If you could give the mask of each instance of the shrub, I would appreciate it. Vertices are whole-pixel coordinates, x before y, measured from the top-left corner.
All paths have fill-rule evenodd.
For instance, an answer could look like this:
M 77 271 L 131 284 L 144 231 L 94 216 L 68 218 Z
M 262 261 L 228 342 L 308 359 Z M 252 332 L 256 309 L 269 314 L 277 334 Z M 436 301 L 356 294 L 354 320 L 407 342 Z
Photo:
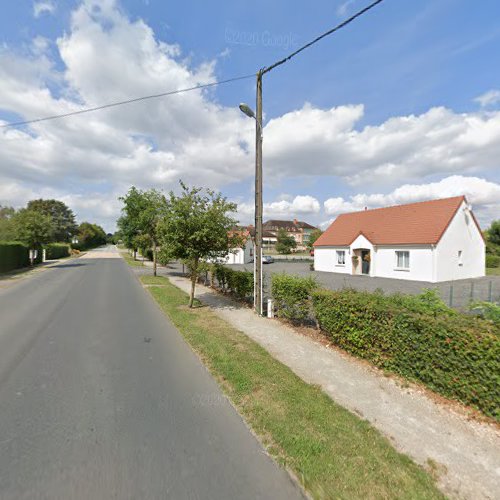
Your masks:
M 478 408 L 485 414 L 500 419 L 500 396 L 498 375 L 500 371 L 500 339 L 498 327 L 480 318 L 460 314 L 436 313 L 434 299 L 430 301 L 431 313 L 424 311 L 429 305 L 428 297 L 420 297 L 423 306 L 413 299 L 350 290 L 336 291 L 319 290 L 312 293 L 314 313 L 321 327 L 331 338 L 336 345 L 383 368 L 423 383 L 437 392 Z
M 245 271 L 236 271 L 219 264 L 214 264 L 211 268 L 212 274 L 215 278 L 219 286 L 222 290 L 226 290 L 232 293 L 241 299 L 246 299 L 253 296 L 253 286 L 254 288 L 253 272 Z
M 496 324 L 496 326 L 500 327 L 500 305 L 495 303 L 483 302 L 473 302 L 470 307 L 471 311 L 481 313 L 482 317 Z
M 289 319 L 301 321 L 311 317 L 311 307 L 310 296 L 312 291 L 318 287 L 316 280 L 312 277 L 304 277 L 288 275 L 284 274 L 273 274 L 271 282 L 271 290 L 278 312 L 278 316 Z
M 71 249 L 69 244 L 65 243 L 50 243 L 45 246 L 46 254 L 46 259 L 57 259 L 67 257 L 70 255 L 70 251 Z
M 500 267 L 500 256 L 498 255 L 487 254 L 486 257 L 486 267 L 489 268 L 496 268 Z
M 27 245 L 19 242 L 0 242 L 0 272 L 5 272 L 29 266 L 30 263 L 29 258 L 29 249 Z

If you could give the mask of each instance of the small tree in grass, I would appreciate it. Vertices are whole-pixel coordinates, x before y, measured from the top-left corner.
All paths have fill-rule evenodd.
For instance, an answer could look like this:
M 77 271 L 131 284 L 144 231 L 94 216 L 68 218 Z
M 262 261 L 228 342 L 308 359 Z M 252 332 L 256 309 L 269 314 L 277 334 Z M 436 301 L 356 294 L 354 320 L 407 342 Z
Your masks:
M 158 236 L 157 230 L 158 224 L 161 219 L 165 215 L 166 203 L 165 195 L 154 189 L 142 191 L 132 186 L 126 196 L 118 198 L 125 204 L 122 210 L 122 216 L 118 221 L 118 226 L 122 235 L 123 241 L 128 248 L 133 248 L 134 252 L 134 260 L 136 251 L 139 247 L 144 249 L 144 244 L 147 240 L 152 247 L 153 255 L 153 273 L 155 277 L 157 273 L 157 258 Z
M 230 250 L 240 244 L 241 236 L 230 231 L 238 222 L 230 215 L 236 212 L 237 205 L 228 201 L 220 193 L 195 187 L 190 189 L 181 181 L 182 192 L 178 197 L 171 191 L 168 201 L 168 207 L 166 215 L 159 224 L 159 237 L 162 248 L 171 258 L 182 260 L 187 266 L 190 274 L 191 284 L 189 307 L 193 307 L 196 282 L 208 260 L 215 260 L 227 257 Z
M 295 249 L 297 245 L 296 241 L 293 236 L 289 235 L 285 229 L 280 229 L 277 234 L 276 251 L 281 254 L 290 254 L 292 249 Z

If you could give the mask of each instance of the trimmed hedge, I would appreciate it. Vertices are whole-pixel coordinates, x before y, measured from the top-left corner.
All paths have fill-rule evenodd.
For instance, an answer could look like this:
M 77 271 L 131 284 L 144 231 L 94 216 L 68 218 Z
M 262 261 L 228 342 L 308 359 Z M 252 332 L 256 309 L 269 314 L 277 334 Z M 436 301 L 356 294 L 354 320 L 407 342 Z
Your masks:
M 0 272 L 5 272 L 29 266 L 30 265 L 29 254 L 29 250 L 28 246 L 20 242 L 0 242 Z
M 271 290 L 277 309 L 278 316 L 286 319 L 302 321 L 312 318 L 312 310 L 310 298 L 312 291 L 317 289 L 318 285 L 316 281 L 313 277 L 303 277 L 290 275 L 283 273 L 272 275 L 271 282 Z
M 66 257 L 70 255 L 71 248 L 69 244 L 65 243 L 50 243 L 45 246 L 46 254 L 46 259 L 58 259 Z
M 212 274 L 217 281 L 220 288 L 225 291 L 232 293 L 241 299 L 247 299 L 253 296 L 254 285 L 253 272 L 245 271 L 236 271 L 219 264 L 214 264 L 212 267 Z
M 397 373 L 407 378 L 422 382 L 434 391 L 477 408 L 489 416 L 500 419 L 500 330 L 492 323 L 480 318 L 452 312 L 443 304 L 433 303 L 425 297 L 387 296 L 352 290 L 332 291 L 321 290 L 312 292 L 313 309 L 320 328 L 325 331 L 336 345 L 380 367 Z
M 500 257 L 499 255 L 487 254 L 486 257 L 486 267 L 489 268 L 496 268 L 500 267 Z

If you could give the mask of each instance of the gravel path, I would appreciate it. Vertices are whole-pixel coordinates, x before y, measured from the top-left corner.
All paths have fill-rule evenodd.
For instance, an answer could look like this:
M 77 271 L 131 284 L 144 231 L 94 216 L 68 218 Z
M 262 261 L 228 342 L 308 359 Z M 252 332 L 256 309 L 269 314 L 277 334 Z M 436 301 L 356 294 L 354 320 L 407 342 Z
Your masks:
M 431 462 L 438 474 L 440 487 L 450 496 L 459 498 L 480 499 L 500 498 L 500 432 L 492 425 L 473 421 L 444 404 L 438 403 L 418 389 L 401 387 L 394 378 L 390 378 L 349 356 L 322 345 L 275 320 L 256 317 L 252 311 L 239 305 L 209 288 L 199 285 L 197 289 L 197 298 L 214 309 L 219 316 L 249 336 L 308 383 L 317 384 L 338 403 L 365 418 L 389 438 L 396 448 L 412 457 L 416 462 L 428 467 Z M 160 274 L 169 276 L 172 283 L 184 290 L 188 290 L 189 282 L 175 271 L 162 268 Z M 146 268 L 138 268 L 137 272 L 151 271 Z

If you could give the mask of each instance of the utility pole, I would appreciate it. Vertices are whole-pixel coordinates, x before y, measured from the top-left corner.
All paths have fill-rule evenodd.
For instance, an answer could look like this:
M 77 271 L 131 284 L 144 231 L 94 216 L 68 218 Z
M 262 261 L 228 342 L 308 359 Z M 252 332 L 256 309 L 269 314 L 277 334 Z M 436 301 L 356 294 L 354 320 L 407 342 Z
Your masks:
M 263 314 L 262 268 L 262 235 L 263 213 L 263 199 L 262 195 L 263 185 L 262 152 L 263 131 L 262 130 L 262 80 L 263 70 L 258 70 L 256 82 L 256 152 L 255 177 L 255 244 L 254 267 L 254 307 L 255 311 L 259 316 Z
M 255 119 L 256 123 L 256 144 L 255 167 L 255 244 L 254 267 L 254 310 L 258 315 L 262 315 L 263 311 L 262 268 L 262 234 L 263 210 L 263 199 L 262 192 L 263 188 L 262 149 L 263 136 L 262 115 L 262 81 L 263 75 L 287 62 L 294 57 L 317 42 L 344 27 L 382 2 L 384 0 L 374 0 L 371 4 L 357 12 L 349 18 L 298 49 L 286 57 L 267 67 L 260 69 L 257 74 L 256 89 L 256 113 L 246 104 L 242 102 L 239 106 L 240 110 L 248 117 Z

